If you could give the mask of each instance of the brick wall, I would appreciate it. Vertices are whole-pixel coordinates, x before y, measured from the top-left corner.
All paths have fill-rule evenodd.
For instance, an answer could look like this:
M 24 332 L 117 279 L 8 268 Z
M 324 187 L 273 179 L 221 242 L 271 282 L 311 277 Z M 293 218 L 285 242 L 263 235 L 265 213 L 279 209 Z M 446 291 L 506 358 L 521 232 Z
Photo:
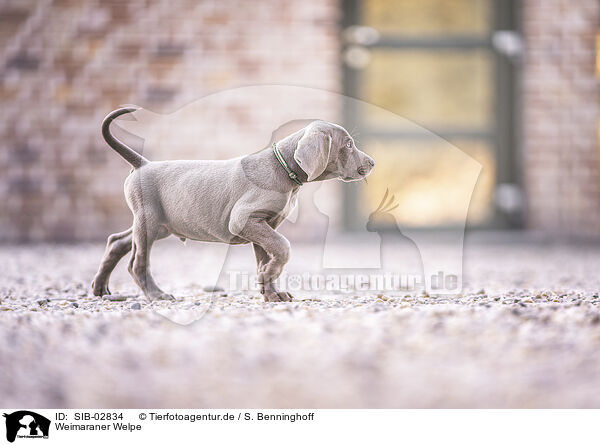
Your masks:
M 523 27 L 526 46 L 526 53 L 523 77 L 523 168 L 529 209 L 528 227 L 552 233 L 587 236 L 600 234 L 600 186 L 597 131 L 598 119 L 598 81 L 595 76 L 595 37 L 600 25 L 600 3 L 594 0 L 528 0 L 523 2 Z
M 307 86 L 334 91 L 341 91 L 338 32 L 340 12 L 337 0 L 279 0 L 266 2 L 256 0 L 186 1 L 158 0 L 102 1 L 58 0 L 52 1 L 14 0 L 0 2 L 0 241 L 95 240 L 129 226 L 131 217 L 123 198 L 122 183 L 130 168 L 108 148 L 100 136 L 100 123 L 105 114 L 119 105 L 131 103 L 160 112 L 169 112 L 208 94 L 237 86 L 274 83 Z M 221 144 L 234 143 L 270 110 L 245 103 L 225 103 L 221 114 L 227 115 L 227 132 L 220 132 Z M 331 110 L 337 106 L 334 102 L 322 105 Z
M 342 90 L 338 29 L 342 11 L 338 0 L 212 1 L 136 0 L 127 1 L 29 0 L 7 0 L 0 3 L 0 241 L 95 240 L 128 226 L 131 218 L 122 196 L 122 183 L 130 168 L 105 145 L 100 135 L 100 123 L 105 113 L 126 102 L 161 112 L 171 112 L 200 97 L 237 86 L 272 83 L 309 86 L 337 92 Z M 548 232 L 588 236 L 600 234 L 600 187 L 597 132 L 598 106 L 598 82 L 594 74 L 595 36 L 600 20 L 600 4 L 593 0 L 528 0 L 523 2 L 523 30 L 526 44 L 521 102 L 523 106 L 523 146 L 522 167 L 528 206 L 528 227 Z M 219 139 L 210 141 L 226 148 L 257 127 L 271 111 L 268 106 L 257 107 L 255 102 L 228 103 L 203 125 L 218 128 Z M 338 111 L 335 99 L 320 105 L 328 117 Z M 259 127 L 260 134 L 271 130 Z

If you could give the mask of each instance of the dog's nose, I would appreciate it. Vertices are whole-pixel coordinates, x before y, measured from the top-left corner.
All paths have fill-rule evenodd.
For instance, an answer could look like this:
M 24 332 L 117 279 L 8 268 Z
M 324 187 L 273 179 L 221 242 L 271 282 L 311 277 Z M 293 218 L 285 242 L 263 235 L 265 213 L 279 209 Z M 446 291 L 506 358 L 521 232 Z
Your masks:
M 367 161 L 370 166 L 370 167 L 374 167 L 375 165 L 375 161 L 371 158 L 369 158 L 368 161 Z

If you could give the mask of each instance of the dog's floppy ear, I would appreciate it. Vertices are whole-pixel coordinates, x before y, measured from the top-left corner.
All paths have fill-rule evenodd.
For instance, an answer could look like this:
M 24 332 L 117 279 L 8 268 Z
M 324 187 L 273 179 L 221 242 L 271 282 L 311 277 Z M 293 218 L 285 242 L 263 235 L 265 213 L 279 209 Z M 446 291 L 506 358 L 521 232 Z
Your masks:
M 329 161 L 331 149 L 332 140 L 331 136 L 317 130 L 313 130 L 305 133 L 299 141 L 296 149 L 294 153 L 294 158 L 300 167 L 308 175 L 308 181 L 311 181 L 322 174 L 325 170 Z

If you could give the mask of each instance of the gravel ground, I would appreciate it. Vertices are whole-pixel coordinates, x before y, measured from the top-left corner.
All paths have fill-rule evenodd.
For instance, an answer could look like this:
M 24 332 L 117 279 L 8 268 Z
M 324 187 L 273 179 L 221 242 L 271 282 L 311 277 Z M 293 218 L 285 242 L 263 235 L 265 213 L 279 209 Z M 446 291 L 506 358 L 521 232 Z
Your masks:
M 95 407 L 492 407 L 600 407 L 600 301 L 598 297 L 600 245 L 545 244 L 524 239 L 509 243 L 469 241 L 465 254 L 465 290 L 453 299 L 395 291 L 384 295 L 351 292 L 301 296 L 293 303 L 265 303 L 255 292 L 203 291 L 209 280 L 204 275 L 214 261 L 215 246 L 186 247 L 167 241 L 153 254 L 153 269 L 166 290 L 178 295 L 178 301 L 149 303 L 139 293 L 121 263 L 115 273 L 111 289 L 124 301 L 113 301 L 92 296 L 87 290 L 103 250 L 102 245 L 0 247 L 0 399 L 6 408 Z M 252 262 L 251 250 L 238 247 L 230 261 Z M 293 250 L 308 261 L 319 249 L 306 246 Z M 172 322 L 179 316 L 201 319 L 187 326 Z

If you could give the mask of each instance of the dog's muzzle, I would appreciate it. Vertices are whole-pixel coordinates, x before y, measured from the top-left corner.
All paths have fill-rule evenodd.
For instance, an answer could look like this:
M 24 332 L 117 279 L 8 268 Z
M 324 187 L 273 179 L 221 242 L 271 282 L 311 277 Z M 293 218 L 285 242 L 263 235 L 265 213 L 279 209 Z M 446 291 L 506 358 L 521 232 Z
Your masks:
M 370 173 L 370 172 L 373 168 L 375 164 L 374 160 L 372 159 L 368 159 L 365 166 L 365 164 L 364 164 L 358 167 L 357 170 L 358 174 L 362 176 L 365 176 Z

